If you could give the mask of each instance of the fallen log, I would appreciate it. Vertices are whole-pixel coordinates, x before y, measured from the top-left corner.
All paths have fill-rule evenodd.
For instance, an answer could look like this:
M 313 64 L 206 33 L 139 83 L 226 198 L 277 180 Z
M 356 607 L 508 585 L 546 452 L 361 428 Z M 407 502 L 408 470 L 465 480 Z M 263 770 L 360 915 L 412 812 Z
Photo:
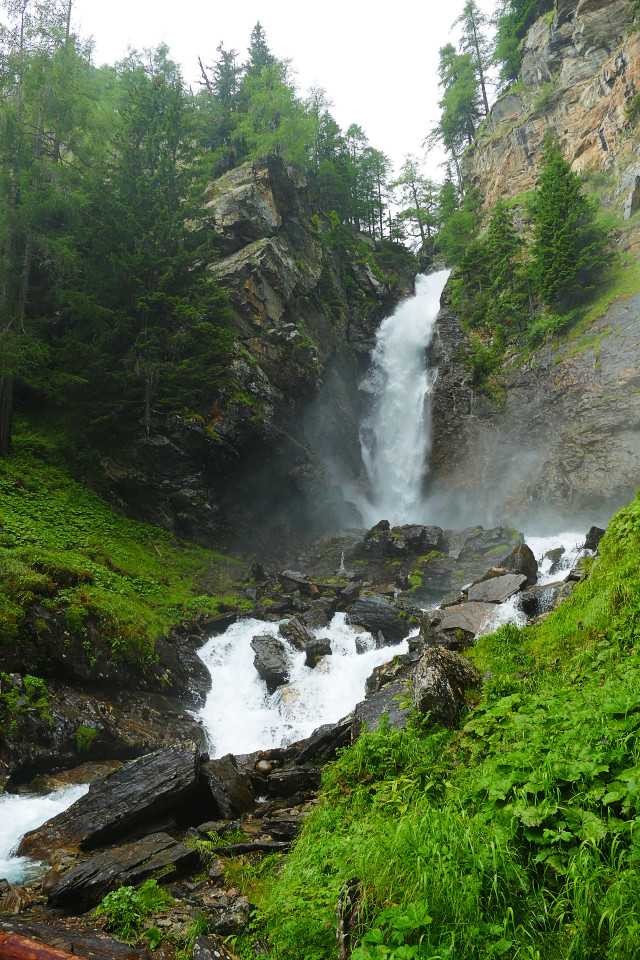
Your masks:
M 150 960 L 150 954 L 145 948 L 137 949 L 123 942 L 117 940 L 98 930 L 84 930 L 43 923 L 34 923 L 18 919 L 3 918 L 0 928 L 0 959 L 5 960 Z
M 28 939 L 18 935 L 0 930 L 0 956 L 5 960 L 78 960 L 78 955 L 59 950 L 49 945 Z

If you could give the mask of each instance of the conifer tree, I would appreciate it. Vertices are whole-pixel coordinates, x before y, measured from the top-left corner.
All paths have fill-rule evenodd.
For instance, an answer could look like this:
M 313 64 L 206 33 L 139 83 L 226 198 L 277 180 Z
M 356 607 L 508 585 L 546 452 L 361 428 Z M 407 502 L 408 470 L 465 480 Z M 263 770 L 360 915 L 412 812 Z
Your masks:
M 533 247 L 532 276 L 540 299 L 549 306 L 567 307 L 582 301 L 601 279 L 611 261 L 606 234 L 597 226 L 594 206 L 581 192 L 580 180 L 563 156 L 557 138 L 550 132 L 545 139 L 541 167 L 533 209 L 535 235 Z

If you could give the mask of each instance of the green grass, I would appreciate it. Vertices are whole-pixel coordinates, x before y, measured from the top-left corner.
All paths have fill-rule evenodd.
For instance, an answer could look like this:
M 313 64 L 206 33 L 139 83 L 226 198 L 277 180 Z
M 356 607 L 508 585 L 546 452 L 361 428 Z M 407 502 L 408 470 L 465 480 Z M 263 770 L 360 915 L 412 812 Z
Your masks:
M 601 545 L 601 554 L 569 600 L 541 624 L 520 630 L 510 625 L 480 640 L 471 654 L 479 670 L 492 673 L 459 730 L 450 733 L 419 722 L 403 733 L 384 727 L 365 735 L 324 772 L 322 797 L 280 873 L 275 871 L 257 898 L 262 936 L 268 932 L 273 958 L 320 960 L 335 953 L 336 905 L 344 883 L 358 877 L 364 894 L 353 960 L 482 960 L 498 956 L 514 960 L 638 960 L 640 950 L 640 499 L 616 515 Z
M 233 581 L 242 575 L 244 567 L 232 559 L 178 539 L 166 531 L 128 519 L 112 511 L 104 501 L 68 474 L 67 459 L 60 452 L 61 439 L 50 429 L 44 432 L 31 429 L 23 424 L 16 429 L 13 455 L 0 460 L 0 642 L 17 643 L 24 634 L 26 613 L 35 604 L 53 611 L 64 610 L 68 629 L 81 634 L 89 617 L 98 625 L 114 656 L 153 658 L 154 641 L 174 623 L 202 611 L 215 615 L 223 605 L 243 608 L 248 602 L 236 596 L 213 595 L 212 586 L 224 593 L 233 589 Z

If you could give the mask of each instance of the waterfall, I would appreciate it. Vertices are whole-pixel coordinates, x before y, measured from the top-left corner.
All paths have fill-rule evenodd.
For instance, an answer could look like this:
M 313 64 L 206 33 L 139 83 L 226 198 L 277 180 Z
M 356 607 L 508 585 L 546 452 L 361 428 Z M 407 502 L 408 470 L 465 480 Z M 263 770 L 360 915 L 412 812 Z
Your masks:
M 369 480 L 371 495 L 365 502 L 361 497 L 357 503 L 367 527 L 384 518 L 395 524 L 424 521 L 426 517 L 422 489 L 426 459 L 430 445 L 430 416 L 428 398 L 437 373 L 427 368 L 426 352 L 432 340 L 441 294 L 450 271 L 443 270 L 427 276 L 420 275 L 416 278 L 415 295 L 400 304 L 392 315 L 383 321 L 378 331 L 369 371 L 360 388 L 371 396 L 371 409 L 360 429 L 362 456 Z

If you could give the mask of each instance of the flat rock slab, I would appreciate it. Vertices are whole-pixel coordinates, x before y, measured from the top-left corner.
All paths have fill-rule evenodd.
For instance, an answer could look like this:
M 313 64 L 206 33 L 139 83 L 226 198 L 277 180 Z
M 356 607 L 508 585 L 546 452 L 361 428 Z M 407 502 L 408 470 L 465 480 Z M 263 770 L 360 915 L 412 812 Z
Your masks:
M 469 601 L 488 603 L 502 603 L 520 590 L 527 582 L 527 575 L 514 573 L 492 578 L 475 584 L 470 587 L 467 593 Z
M 440 621 L 440 629 L 444 631 L 462 630 L 475 636 L 483 627 L 486 622 L 495 612 L 495 604 L 476 602 L 467 602 L 443 609 Z
M 389 643 L 399 642 L 418 627 L 423 614 L 421 609 L 410 604 L 397 601 L 382 594 L 361 594 L 347 615 L 348 622 L 353 625 L 362 626 L 375 636 L 380 630 Z
M 60 878 L 48 897 L 54 907 L 86 909 L 95 905 L 110 891 L 122 885 L 138 885 L 151 878 L 170 880 L 197 865 L 199 861 L 198 851 L 177 842 L 169 834 L 159 833 L 135 842 L 107 850 L 74 867 Z
M 26 834 L 19 847 L 19 855 L 46 860 L 51 852 L 62 847 L 90 850 L 116 841 L 137 826 L 173 812 L 182 817 L 192 806 L 201 804 L 199 820 L 215 812 L 212 801 L 200 779 L 199 774 L 198 749 L 192 742 L 161 749 L 127 764 L 106 780 L 92 785 L 88 793 L 65 811 L 35 830 Z
M 364 725 L 371 731 L 378 727 L 382 718 L 385 713 L 391 726 L 397 729 L 403 729 L 411 712 L 410 708 L 405 709 L 396 697 L 409 697 L 408 688 L 406 680 L 397 680 L 385 685 L 381 690 L 357 704 L 354 712 L 353 729 L 353 739 L 359 737 Z

